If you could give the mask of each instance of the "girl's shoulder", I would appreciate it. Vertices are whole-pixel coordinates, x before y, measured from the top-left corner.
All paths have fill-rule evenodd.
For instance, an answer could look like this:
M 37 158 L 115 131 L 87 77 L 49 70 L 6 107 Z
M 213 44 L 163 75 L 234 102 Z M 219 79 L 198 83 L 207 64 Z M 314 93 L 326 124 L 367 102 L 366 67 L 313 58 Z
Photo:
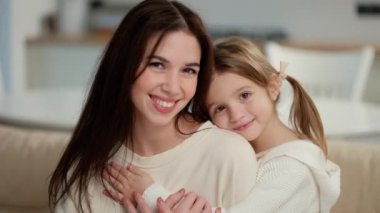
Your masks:
M 326 161 L 326 158 L 322 150 L 316 145 L 309 140 L 297 140 L 289 142 L 277 146 L 273 148 L 267 152 L 262 156 L 260 160 L 262 164 L 276 158 L 283 157 L 287 157 L 292 158 L 300 162 L 309 166 L 315 167 L 319 167 L 320 164 Z

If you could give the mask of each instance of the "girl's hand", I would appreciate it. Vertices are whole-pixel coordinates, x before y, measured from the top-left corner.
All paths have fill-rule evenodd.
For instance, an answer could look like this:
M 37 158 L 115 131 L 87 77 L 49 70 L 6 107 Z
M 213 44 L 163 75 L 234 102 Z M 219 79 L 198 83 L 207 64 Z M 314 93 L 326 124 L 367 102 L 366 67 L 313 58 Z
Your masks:
M 159 212 L 162 213 L 211 213 L 212 211 L 209 203 L 204 199 L 198 195 L 193 192 L 188 192 L 190 193 L 185 194 L 185 191 L 183 189 L 171 195 L 164 201 L 160 198 L 157 201 L 157 207 Z
M 118 202 L 122 202 L 125 197 L 130 200 L 134 200 L 132 193 L 135 192 L 142 194 L 148 186 L 149 187 L 153 182 L 153 180 L 149 174 L 134 166 L 130 165 L 126 168 L 119 165 L 113 162 L 107 164 L 105 169 L 102 174 L 103 178 L 112 186 L 114 190 L 104 190 L 104 194 Z
M 136 201 L 137 208 L 128 198 L 124 198 L 122 201 L 122 204 L 127 212 L 130 213 L 151 213 L 153 212 L 148 205 L 143 197 L 138 193 L 133 193 L 134 200 Z

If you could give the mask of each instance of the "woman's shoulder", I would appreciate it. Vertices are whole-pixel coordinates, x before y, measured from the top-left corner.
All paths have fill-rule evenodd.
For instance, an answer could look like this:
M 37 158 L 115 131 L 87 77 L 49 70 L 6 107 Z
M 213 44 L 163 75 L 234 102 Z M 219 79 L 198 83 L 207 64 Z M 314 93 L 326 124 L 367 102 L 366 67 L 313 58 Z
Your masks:
M 256 156 L 252 146 L 250 144 L 245 138 L 238 134 L 234 132 L 228 130 L 222 129 L 216 126 L 209 121 L 202 125 L 200 129 L 202 136 L 198 142 L 198 143 L 202 143 L 206 145 L 215 153 L 222 153 L 225 158 L 237 156 L 235 155 Z
M 242 146 L 250 146 L 249 142 L 242 136 L 232 131 L 220 128 L 215 125 L 212 122 L 208 121 L 201 125 L 200 129 L 201 131 L 205 131 L 205 134 L 209 140 L 210 139 L 216 143 L 221 144 L 219 145 L 224 144 L 228 146 L 234 146 L 232 145 L 242 144 Z

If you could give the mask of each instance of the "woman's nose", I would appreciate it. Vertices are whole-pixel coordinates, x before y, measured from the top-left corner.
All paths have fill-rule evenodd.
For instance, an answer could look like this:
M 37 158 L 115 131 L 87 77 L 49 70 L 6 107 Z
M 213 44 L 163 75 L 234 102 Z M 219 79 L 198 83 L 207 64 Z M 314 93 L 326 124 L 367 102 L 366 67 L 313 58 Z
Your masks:
M 169 94 L 173 95 L 179 93 L 180 91 L 180 80 L 179 76 L 177 72 L 168 72 L 165 79 L 163 80 L 165 81 L 163 84 L 162 89 Z

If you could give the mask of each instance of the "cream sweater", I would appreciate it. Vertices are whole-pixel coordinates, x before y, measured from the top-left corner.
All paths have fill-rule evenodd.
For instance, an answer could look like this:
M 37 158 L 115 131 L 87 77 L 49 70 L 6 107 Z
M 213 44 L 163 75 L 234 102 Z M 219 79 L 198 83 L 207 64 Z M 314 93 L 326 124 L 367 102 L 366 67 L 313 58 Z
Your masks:
M 244 138 L 235 133 L 218 128 L 210 122 L 206 122 L 201 126 L 199 130 L 180 144 L 169 150 L 159 154 L 149 157 L 145 157 L 134 154 L 123 146 L 112 159 L 119 164 L 126 165 L 130 162 L 146 171 L 158 182 L 169 191 L 176 191 L 183 187 L 189 190 L 197 192 L 207 199 L 214 206 L 224 206 L 228 207 L 246 197 L 253 186 L 256 175 L 258 165 L 251 146 Z M 102 194 L 103 187 L 100 181 L 94 180 L 89 188 L 91 208 L 95 212 L 103 213 L 124 212 L 121 205 L 111 200 Z M 76 212 L 75 207 L 75 202 L 71 197 L 67 197 L 56 207 L 55 212 Z M 152 207 L 156 207 L 156 199 L 150 203 Z M 153 198 L 159 196 L 151 192 Z
M 257 155 L 259 159 L 259 168 L 255 185 L 252 189 L 247 197 L 242 201 L 238 202 L 227 210 L 223 208 L 223 212 L 239 213 L 252 212 L 263 213 L 282 212 L 291 213 L 304 212 L 308 213 L 321 212 L 329 212 L 331 208 L 335 203 L 340 193 L 340 171 L 339 167 L 330 161 L 326 160 L 320 148 L 309 141 L 303 140 L 299 140 L 283 144 Z M 156 195 L 161 194 L 165 194 L 169 193 L 157 184 L 153 184 L 144 194 L 145 197 L 151 199 L 148 193 L 152 193 L 153 190 Z

